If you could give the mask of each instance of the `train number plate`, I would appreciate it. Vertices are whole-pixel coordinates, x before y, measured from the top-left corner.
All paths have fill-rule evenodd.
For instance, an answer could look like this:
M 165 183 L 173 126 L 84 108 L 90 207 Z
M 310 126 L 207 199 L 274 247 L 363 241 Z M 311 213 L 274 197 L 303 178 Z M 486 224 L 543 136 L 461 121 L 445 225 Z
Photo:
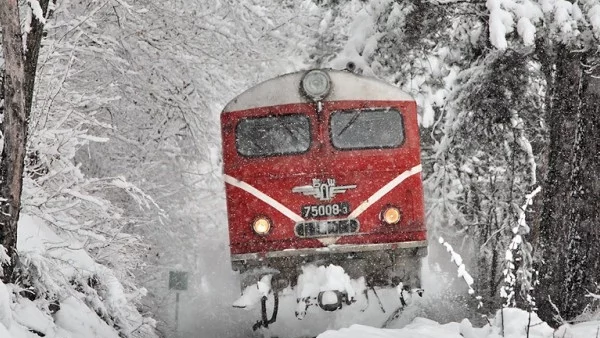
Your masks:
M 359 228 L 359 222 L 355 219 L 343 219 L 341 220 L 337 220 L 309 221 L 297 223 L 295 227 L 296 236 L 303 238 L 330 236 L 354 234 L 358 232 Z
M 302 217 L 306 219 L 319 217 L 332 216 L 344 216 L 350 214 L 350 206 L 348 202 L 343 202 L 339 203 L 330 204 L 312 205 L 306 205 L 301 207 L 301 213 Z

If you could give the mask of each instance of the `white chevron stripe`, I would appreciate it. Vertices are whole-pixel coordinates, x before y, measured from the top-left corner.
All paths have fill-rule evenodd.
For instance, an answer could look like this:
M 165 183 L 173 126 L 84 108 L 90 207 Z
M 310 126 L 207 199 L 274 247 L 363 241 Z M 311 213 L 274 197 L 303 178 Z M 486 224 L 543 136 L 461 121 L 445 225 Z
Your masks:
M 401 183 L 408 178 L 422 171 L 422 167 L 420 164 L 404 172 L 385 185 L 366 200 L 361 203 L 349 216 L 349 218 L 356 218 L 368 208 Z
M 304 221 L 304 219 L 279 202 L 247 183 L 225 174 L 224 177 L 225 182 L 241 189 L 251 194 L 274 208 L 295 222 L 299 222 Z

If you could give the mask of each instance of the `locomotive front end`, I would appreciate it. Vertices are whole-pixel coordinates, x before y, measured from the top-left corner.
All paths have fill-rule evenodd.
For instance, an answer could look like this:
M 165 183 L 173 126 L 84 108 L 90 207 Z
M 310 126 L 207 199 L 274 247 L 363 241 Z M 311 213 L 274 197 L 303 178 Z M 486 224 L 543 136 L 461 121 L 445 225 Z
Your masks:
M 221 114 L 223 135 L 223 152 L 232 267 L 242 273 L 242 288 L 270 273 L 275 291 L 295 284 L 305 264 L 341 266 L 351 278 L 365 277 L 368 286 L 419 285 L 420 259 L 426 254 L 427 242 L 423 203 L 419 139 L 415 102 L 409 95 L 394 87 L 376 80 L 341 71 L 315 70 L 284 75 L 253 87 L 230 102 Z M 331 290 L 319 295 L 319 305 L 325 310 L 335 308 L 345 298 Z

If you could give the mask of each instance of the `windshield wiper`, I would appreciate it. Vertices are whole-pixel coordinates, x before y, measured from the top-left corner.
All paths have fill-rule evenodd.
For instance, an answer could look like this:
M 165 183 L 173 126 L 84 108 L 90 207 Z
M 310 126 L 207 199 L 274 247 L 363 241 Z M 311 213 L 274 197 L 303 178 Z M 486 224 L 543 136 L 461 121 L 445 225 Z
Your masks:
M 338 136 L 339 136 L 345 132 L 349 127 L 355 123 L 358 118 L 361 111 L 359 110 L 357 110 L 350 120 L 341 130 L 337 135 Z

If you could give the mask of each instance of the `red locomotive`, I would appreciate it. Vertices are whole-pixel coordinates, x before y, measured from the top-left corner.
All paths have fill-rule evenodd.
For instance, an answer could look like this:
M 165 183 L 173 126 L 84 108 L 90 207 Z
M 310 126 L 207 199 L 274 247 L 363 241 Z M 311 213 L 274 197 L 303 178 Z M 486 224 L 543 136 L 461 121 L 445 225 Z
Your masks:
M 345 71 L 315 69 L 283 75 L 254 86 L 231 101 L 221 113 L 223 152 L 232 267 L 242 273 L 242 287 L 254 283 L 267 272 L 273 274 L 272 284 L 275 291 L 295 283 L 300 266 L 307 263 L 341 265 L 351 278 L 364 276 L 369 286 L 394 286 L 401 282 L 412 287 L 419 286 L 420 258 L 426 254 L 427 241 L 422 187 L 419 134 L 415 101 L 411 96 L 397 88 L 377 80 Z

